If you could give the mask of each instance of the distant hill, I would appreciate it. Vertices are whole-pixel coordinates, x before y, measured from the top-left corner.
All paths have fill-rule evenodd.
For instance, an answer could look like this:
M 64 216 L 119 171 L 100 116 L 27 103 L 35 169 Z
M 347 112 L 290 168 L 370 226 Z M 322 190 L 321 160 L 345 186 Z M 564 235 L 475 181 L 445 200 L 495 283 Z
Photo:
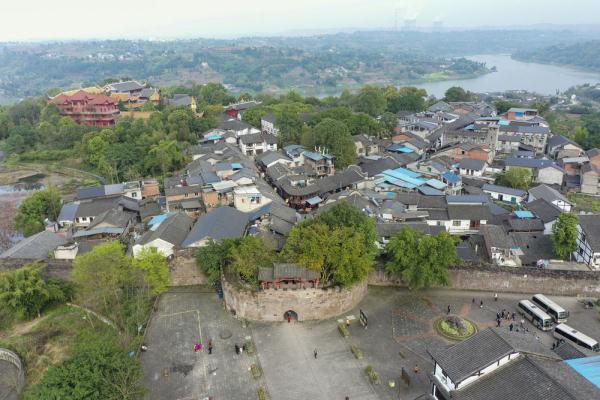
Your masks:
M 565 65 L 588 69 L 589 70 L 600 71 L 600 40 L 595 40 L 572 44 L 561 44 L 533 50 L 525 50 L 519 51 L 513 54 L 513 58 L 524 61 L 539 62 L 539 63 Z

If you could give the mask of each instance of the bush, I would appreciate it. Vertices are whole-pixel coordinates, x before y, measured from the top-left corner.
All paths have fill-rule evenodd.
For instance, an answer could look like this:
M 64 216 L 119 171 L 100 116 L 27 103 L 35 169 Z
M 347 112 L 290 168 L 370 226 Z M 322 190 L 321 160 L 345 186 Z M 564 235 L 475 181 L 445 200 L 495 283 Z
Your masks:
M 269 398 L 269 397 L 265 388 L 261 387 L 258 390 L 258 399 L 261 400 L 268 400 Z
M 346 338 L 350 336 L 350 333 L 347 326 L 343 323 L 341 323 L 338 325 L 338 329 L 341 335 Z
M 354 355 L 356 359 L 361 359 L 363 358 L 363 354 L 362 350 L 355 345 L 351 345 L 351 350 Z
M 255 350 L 255 348 L 254 344 L 252 340 L 247 340 L 245 343 L 246 351 L 248 355 L 254 354 Z
M 250 368 L 251 370 L 252 375 L 255 379 L 259 379 L 262 375 L 262 373 L 261 369 L 258 365 L 254 364 L 252 364 Z
M 380 378 L 378 373 L 376 372 L 371 364 L 369 364 L 365 369 L 365 371 L 369 379 L 372 384 L 379 384 L 380 382 Z

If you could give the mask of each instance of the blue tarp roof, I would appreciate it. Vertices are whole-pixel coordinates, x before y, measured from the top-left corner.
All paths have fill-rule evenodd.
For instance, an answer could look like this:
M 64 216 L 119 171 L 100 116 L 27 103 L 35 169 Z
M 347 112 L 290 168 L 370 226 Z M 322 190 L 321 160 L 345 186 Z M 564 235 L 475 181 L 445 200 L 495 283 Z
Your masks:
M 163 214 L 157 215 L 151 218 L 151 219 L 148 223 L 149 226 L 158 225 L 168 218 L 168 217 L 173 214 L 166 213 L 168 214 Z
M 600 389 L 600 356 L 595 356 L 583 358 L 573 359 L 564 361 L 574 369 L 581 375 L 586 379 Z
M 216 134 L 210 134 L 212 135 L 207 135 L 206 138 L 208 140 L 218 140 L 222 138 L 222 135 Z
M 315 196 L 305 201 L 310 205 L 315 205 L 320 203 L 324 200 L 322 198 L 318 196 Z
M 426 184 L 436 189 L 441 190 L 445 188 L 446 188 L 447 185 L 443 182 L 436 179 L 430 179 L 426 181 Z
M 237 169 L 241 169 L 243 168 L 241 164 L 239 163 L 232 163 L 231 165 L 232 169 L 237 170 Z
M 447 182 L 453 184 L 460 183 L 461 181 L 461 177 L 449 171 L 446 172 L 442 174 L 442 176 Z
M 519 218 L 520 218 L 524 219 L 535 218 L 534 214 L 530 211 L 526 211 L 523 210 L 519 211 L 515 211 L 515 215 Z

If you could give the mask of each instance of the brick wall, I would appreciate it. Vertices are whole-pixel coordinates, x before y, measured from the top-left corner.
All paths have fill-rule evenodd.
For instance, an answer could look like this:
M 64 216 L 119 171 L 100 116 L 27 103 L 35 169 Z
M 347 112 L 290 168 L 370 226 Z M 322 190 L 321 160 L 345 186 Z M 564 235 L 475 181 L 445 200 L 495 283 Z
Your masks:
M 600 274 L 592 271 L 562 271 L 542 270 L 535 268 L 519 268 L 483 266 L 475 266 L 471 267 L 459 268 L 450 270 L 451 280 L 450 288 L 460 290 L 475 290 L 499 292 L 530 293 L 542 293 L 550 295 L 575 296 L 580 295 L 594 297 L 600 297 Z M 393 285 L 404 286 L 400 280 L 387 274 L 381 269 L 377 269 L 369 275 L 369 285 Z
M 367 292 L 367 286 L 366 282 L 347 289 L 336 288 L 322 289 L 279 290 L 271 289 L 255 292 L 239 290 L 223 280 L 222 285 L 227 308 L 241 318 L 264 321 L 283 321 L 285 313 L 290 310 L 296 312 L 299 321 L 318 320 L 331 318 L 345 313 L 352 309 L 363 299 Z

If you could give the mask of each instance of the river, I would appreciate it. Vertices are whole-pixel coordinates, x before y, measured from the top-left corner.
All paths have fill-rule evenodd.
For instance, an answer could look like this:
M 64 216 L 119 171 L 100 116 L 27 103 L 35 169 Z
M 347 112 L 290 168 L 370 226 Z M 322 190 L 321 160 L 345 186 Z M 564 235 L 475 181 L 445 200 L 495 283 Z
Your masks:
M 509 55 L 479 55 L 466 57 L 471 60 L 479 62 L 485 62 L 488 67 L 497 67 L 497 71 L 489 74 L 472 79 L 464 79 L 418 84 L 414 86 L 426 89 L 428 94 L 432 94 L 439 98 L 443 97 L 446 90 L 453 86 L 460 86 L 467 90 L 480 93 L 493 92 L 500 92 L 510 90 L 525 90 L 547 95 L 555 94 L 557 90 L 563 91 L 573 86 L 588 83 L 600 83 L 600 73 L 588 72 L 573 68 L 535 63 L 523 62 L 512 59 Z

